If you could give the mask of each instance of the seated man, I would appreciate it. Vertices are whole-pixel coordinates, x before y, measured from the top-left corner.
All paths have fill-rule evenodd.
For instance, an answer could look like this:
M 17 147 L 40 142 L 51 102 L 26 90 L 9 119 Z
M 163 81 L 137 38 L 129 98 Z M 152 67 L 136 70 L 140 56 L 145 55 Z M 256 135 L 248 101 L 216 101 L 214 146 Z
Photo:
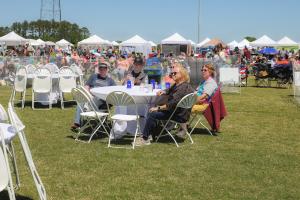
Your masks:
M 145 74 L 143 70 L 144 68 L 144 62 L 142 58 L 140 57 L 135 57 L 133 65 L 125 74 L 124 84 L 125 82 L 125 85 L 127 81 L 132 79 L 134 85 L 139 85 L 145 81 L 146 74 Z
M 85 88 L 89 91 L 91 88 L 98 87 L 112 86 L 116 85 L 114 81 L 114 80 L 107 76 L 108 68 L 108 64 L 106 63 L 99 63 L 98 66 L 98 73 L 96 74 L 92 74 L 89 78 L 85 85 Z M 72 125 L 71 129 L 76 129 L 80 127 L 80 115 L 81 111 L 77 105 L 76 112 L 73 127 Z M 94 100 L 97 105 L 99 109 L 106 109 L 106 103 L 104 100 L 98 99 L 95 97 L 94 96 Z
M 148 115 L 146 119 L 146 123 L 144 129 L 142 133 L 142 137 L 136 139 L 136 145 L 138 146 L 149 145 L 150 143 L 149 137 L 152 132 L 156 126 L 156 119 L 162 120 L 166 120 L 170 117 L 177 105 L 180 100 L 186 95 L 195 91 L 193 89 L 189 83 L 190 79 L 187 70 L 183 67 L 181 63 L 176 63 L 173 70 L 172 74 L 172 78 L 175 82 L 175 84 L 171 86 L 172 87 L 163 91 L 160 91 L 156 94 L 159 96 L 163 94 L 167 94 L 168 96 L 167 103 L 161 106 L 154 107 L 150 108 Z M 178 108 L 174 114 L 172 119 L 183 124 L 187 122 L 189 118 L 190 114 L 190 109 Z M 185 129 L 186 131 L 186 126 Z

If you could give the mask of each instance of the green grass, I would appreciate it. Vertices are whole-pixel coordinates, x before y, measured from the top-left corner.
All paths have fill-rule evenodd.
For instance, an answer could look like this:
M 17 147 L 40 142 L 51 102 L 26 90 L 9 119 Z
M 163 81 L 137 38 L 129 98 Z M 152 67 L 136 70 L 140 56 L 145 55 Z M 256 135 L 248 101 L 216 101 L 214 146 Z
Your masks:
M 37 168 L 47 191 L 48 199 L 58 200 L 75 199 L 81 200 L 104 199 L 218 199 L 226 200 L 239 199 L 262 199 L 266 200 L 283 199 L 300 199 L 299 181 L 300 177 L 300 108 L 293 99 L 291 89 L 263 88 L 247 87 L 242 89 L 242 94 L 224 94 L 225 103 L 229 114 L 222 123 L 222 133 L 217 137 L 213 137 L 202 132 L 192 136 L 195 142 L 192 146 L 187 139 L 178 149 L 173 143 L 155 143 L 151 145 L 133 150 L 107 148 L 107 139 L 96 139 L 90 144 L 76 142 L 70 137 L 73 133 L 69 130 L 74 114 L 74 106 L 62 110 L 56 106 L 51 111 L 41 110 L 32 110 L 29 103 L 23 111 L 17 107 L 17 112 L 26 126 L 25 132 Z M 21 178 L 21 188 L 15 192 L 20 199 L 38 199 L 36 190 L 25 161 L 17 137 L 15 141 Z M 10 94 L 9 87 L 0 87 L 0 103 L 6 106 Z M 0 192 L 0 200 L 5 199 L 6 192 Z

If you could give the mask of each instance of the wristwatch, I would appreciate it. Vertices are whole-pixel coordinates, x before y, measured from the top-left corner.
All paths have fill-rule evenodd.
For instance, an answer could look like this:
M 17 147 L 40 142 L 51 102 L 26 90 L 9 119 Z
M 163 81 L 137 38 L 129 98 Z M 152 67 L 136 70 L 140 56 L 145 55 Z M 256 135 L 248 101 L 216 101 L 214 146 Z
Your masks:
M 157 107 L 158 109 L 159 112 L 161 110 L 160 107 L 160 106 Z

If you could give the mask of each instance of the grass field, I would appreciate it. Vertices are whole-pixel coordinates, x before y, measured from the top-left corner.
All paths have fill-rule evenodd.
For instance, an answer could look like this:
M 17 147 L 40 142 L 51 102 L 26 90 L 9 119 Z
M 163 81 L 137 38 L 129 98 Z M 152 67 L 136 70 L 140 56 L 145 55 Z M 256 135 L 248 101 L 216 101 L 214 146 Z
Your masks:
M 15 108 L 26 126 L 25 132 L 34 160 L 47 192 L 48 199 L 59 200 L 126 199 L 220 199 L 225 200 L 240 199 L 247 200 L 260 199 L 267 200 L 288 199 L 293 200 L 300 199 L 300 106 L 293 100 L 292 89 L 264 88 L 247 87 L 242 89 L 242 94 L 224 94 L 225 103 L 229 114 L 222 123 L 221 132 L 217 138 L 209 135 L 202 129 L 192 136 L 195 142 L 192 146 L 187 139 L 178 149 L 173 143 L 155 143 L 151 145 L 133 150 L 107 148 L 107 139 L 95 139 L 89 144 L 75 142 L 69 129 L 74 115 L 74 106 L 61 110 L 58 106 L 49 111 L 43 110 L 32 110 L 30 106 L 30 96 L 27 97 L 28 103 L 25 109 Z M 19 199 L 39 199 L 25 160 L 17 137 L 15 141 L 21 178 L 21 188 L 15 192 Z M 9 87 L 0 87 L 0 103 L 6 107 L 10 93 Z M 7 192 L 0 192 L 0 200 L 7 199 Z

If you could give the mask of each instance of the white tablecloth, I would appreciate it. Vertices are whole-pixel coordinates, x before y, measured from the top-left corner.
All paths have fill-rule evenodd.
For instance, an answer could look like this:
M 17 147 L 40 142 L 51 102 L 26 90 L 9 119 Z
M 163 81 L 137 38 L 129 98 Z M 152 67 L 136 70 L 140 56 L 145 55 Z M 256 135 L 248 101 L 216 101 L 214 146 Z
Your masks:
M 127 93 L 133 97 L 137 105 L 138 113 L 141 117 L 140 120 L 140 124 L 141 130 L 142 132 L 145 124 L 145 119 L 147 115 L 150 106 L 157 100 L 156 92 L 160 90 L 156 90 L 158 89 L 152 91 L 151 88 L 149 91 L 148 87 L 135 86 L 129 89 L 124 86 L 110 86 L 106 87 L 102 87 L 92 88 L 90 91 L 93 95 L 101 99 L 105 100 L 108 94 L 114 91 L 122 91 Z M 118 107 L 116 110 L 117 113 L 124 114 L 135 114 L 134 111 L 133 107 L 128 106 L 130 107 Z M 123 134 L 127 132 L 131 134 L 135 134 L 136 122 L 134 121 L 130 122 L 128 122 L 127 127 Z

